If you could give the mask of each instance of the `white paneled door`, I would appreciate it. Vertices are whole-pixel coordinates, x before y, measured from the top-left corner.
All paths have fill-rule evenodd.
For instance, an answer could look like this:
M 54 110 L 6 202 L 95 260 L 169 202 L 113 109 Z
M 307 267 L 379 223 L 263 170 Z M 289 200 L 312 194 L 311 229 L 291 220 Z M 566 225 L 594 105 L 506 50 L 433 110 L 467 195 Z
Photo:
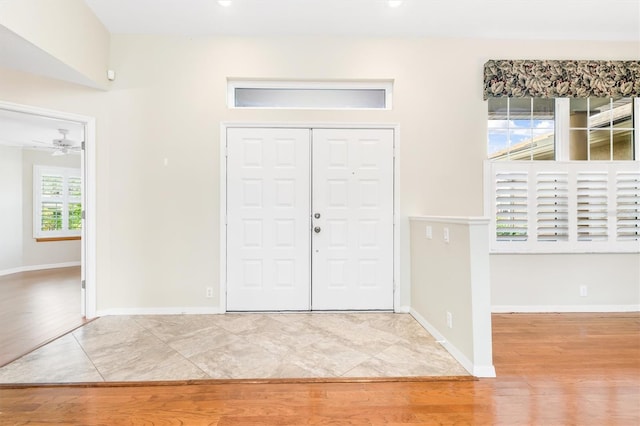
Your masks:
M 227 136 L 227 311 L 328 310 L 360 310 L 393 309 L 393 129 L 317 129 L 229 128 Z
M 309 222 L 310 188 L 309 162 L 310 156 L 310 131 L 306 129 L 270 129 L 232 128 L 227 130 L 227 310 L 234 311 L 295 310 L 310 310 L 310 237 Z
M 313 191 L 312 198 L 313 218 L 312 255 L 312 309 L 317 310 L 344 310 L 393 309 L 393 129 L 319 129 L 313 131 Z

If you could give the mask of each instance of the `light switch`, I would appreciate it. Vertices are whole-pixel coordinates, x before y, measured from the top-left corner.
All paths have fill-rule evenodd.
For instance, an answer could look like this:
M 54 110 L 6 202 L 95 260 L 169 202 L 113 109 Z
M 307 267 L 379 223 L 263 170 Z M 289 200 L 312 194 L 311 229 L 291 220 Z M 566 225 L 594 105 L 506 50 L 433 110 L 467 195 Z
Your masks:
M 449 228 L 445 227 L 443 231 L 443 237 L 445 242 L 448 243 L 449 243 L 450 239 Z
M 433 237 L 433 233 L 432 226 L 428 225 L 427 224 L 425 231 L 425 237 L 428 239 L 432 239 Z

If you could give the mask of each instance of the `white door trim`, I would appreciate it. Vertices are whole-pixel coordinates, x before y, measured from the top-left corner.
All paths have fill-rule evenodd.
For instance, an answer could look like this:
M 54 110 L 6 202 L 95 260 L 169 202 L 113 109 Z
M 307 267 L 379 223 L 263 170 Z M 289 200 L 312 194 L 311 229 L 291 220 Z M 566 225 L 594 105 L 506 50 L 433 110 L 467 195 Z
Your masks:
M 94 318 L 96 314 L 96 209 L 96 157 L 95 153 L 96 121 L 94 117 L 81 115 L 53 110 L 32 106 L 0 101 L 0 109 L 44 117 L 76 122 L 85 126 L 85 149 L 83 155 L 82 168 L 81 172 L 84 179 L 84 200 L 85 219 L 82 230 L 81 249 L 82 253 L 81 258 L 83 278 L 86 284 L 84 295 L 84 314 L 87 319 Z
M 394 151 L 393 162 L 394 184 L 393 198 L 394 218 L 394 252 L 393 256 L 394 296 L 394 312 L 406 311 L 401 303 L 401 277 L 400 273 L 401 263 L 401 253 L 400 201 L 400 170 L 399 166 L 400 140 L 400 129 L 398 124 L 362 123 L 294 123 L 279 122 L 275 123 L 243 122 L 221 122 L 220 127 L 219 152 L 220 160 L 220 183 L 219 192 L 220 196 L 219 227 L 220 242 L 219 251 L 219 312 L 226 312 L 226 292 L 227 286 L 226 267 L 227 263 L 226 248 L 227 236 L 226 232 L 227 190 L 227 167 L 226 160 L 227 128 L 297 128 L 320 129 L 392 129 L 394 133 Z

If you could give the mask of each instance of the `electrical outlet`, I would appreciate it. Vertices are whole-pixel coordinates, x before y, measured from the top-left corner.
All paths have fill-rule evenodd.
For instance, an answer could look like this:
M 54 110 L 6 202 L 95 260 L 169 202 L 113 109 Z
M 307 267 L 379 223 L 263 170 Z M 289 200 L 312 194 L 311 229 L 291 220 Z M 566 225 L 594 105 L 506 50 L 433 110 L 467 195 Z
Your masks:
M 446 321 L 447 325 L 449 328 L 453 328 L 453 320 L 452 313 L 447 311 L 446 314 Z
M 588 287 L 585 285 L 581 285 L 580 288 L 580 296 L 583 297 L 587 297 L 588 295 Z
M 450 239 L 449 227 L 445 227 L 443 231 L 443 237 L 445 242 L 448 243 L 449 243 Z
M 428 239 L 432 239 L 433 237 L 433 231 L 432 226 L 428 225 L 427 224 L 425 231 L 425 237 Z
M 213 288 L 211 287 L 206 287 L 206 298 L 212 298 L 213 296 Z

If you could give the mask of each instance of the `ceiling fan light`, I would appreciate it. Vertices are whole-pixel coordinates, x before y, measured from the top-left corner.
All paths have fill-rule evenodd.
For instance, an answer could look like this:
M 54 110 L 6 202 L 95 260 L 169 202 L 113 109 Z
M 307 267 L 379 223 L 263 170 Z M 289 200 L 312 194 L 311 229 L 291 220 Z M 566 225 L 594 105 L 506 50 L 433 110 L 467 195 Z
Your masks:
M 402 5 L 403 4 L 403 0 L 388 0 L 388 6 L 392 8 L 396 8 Z
M 218 4 L 223 7 L 228 7 L 232 4 L 232 0 L 218 0 Z

